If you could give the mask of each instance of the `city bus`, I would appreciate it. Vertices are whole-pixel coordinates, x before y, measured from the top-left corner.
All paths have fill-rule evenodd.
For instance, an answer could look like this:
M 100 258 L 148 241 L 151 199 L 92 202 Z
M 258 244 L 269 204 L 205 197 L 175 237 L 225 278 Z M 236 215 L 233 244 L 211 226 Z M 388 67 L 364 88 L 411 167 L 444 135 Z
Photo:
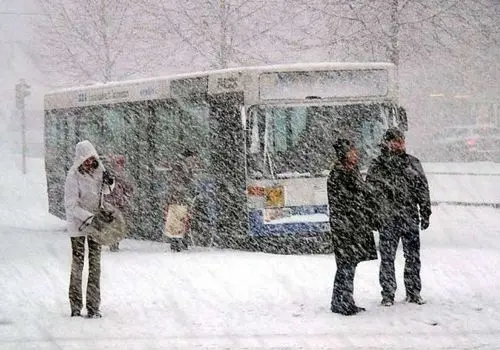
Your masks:
M 364 170 L 379 151 L 379 144 L 386 129 L 393 126 L 407 129 L 406 115 L 398 105 L 395 70 L 391 63 L 334 63 L 330 62 L 235 68 L 69 88 L 47 93 L 44 99 L 45 119 L 45 159 L 50 213 L 64 219 L 64 183 L 66 174 L 72 163 L 76 143 L 86 139 L 91 141 L 103 157 L 125 156 L 125 171 L 134 181 L 135 188 L 129 225 L 132 238 L 164 241 L 166 195 L 176 184 L 169 167 L 187 149 L 196 154 L 198 161 L 196 176 L 197 189 L 194 221 L 198 223 L 191 233 L 198 244 L 222 247 L 283 253 L 323 251 L 329 247 L 329 226 L 326 187 L 326 178 L 336 159 L 332 146 L 338 137 L 351 138 L 360 150 L 361 165 Z

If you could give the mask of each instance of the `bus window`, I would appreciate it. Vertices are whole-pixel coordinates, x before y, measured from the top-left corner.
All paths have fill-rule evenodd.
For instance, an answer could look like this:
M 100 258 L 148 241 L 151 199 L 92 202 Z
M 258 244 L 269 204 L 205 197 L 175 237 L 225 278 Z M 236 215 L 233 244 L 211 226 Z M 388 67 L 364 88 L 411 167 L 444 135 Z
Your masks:
M 74 152 L 74 148 L 77 142 L 77 138 L 76 127 L 77 127 L 76 122 L 78 110 L 76 110 L 72 113 L 69 113 L 66 118 L 67 122 L 67 126 L 68 134 L 67 132 L 66 142 L 69 155 L 68 155 L 71 160 L 71 165 L 73 161 Z
M 79 142 L 84 140 L 88 140 L 95 146 L 97 151 L 100 152 L 101 151 L 100 144 L 101 146 L 102 135 L 101 131 L 102 127 L 102 111 L 105 107 L 92 107 L 82 109 L 78 115 L 76 121 L 76 125 L 77 141 Z
M 182 129 L 180 125 L 180 116 L 179 109 L 175 107 L 173 102 L 162 101 L 155 105 L 155 114 L 157 119 L 155 127 L 155 142 L 157 150 L 156 162 L 158 166 L 168 168 L 168 165 L 175 160 L 175 155 L 180 152 L 181 135 Z
M 248 127 L 247 134 L 247 147 L 248 151 L 247 158 L 247 169 L 251 178 L 260 178 L 263 176 L 264 168 L 264 161 L 263 157 L 264 145 L 264 140 L 263 133 L 265 129 L 264 120 L 258 116 L 260 112 L 258 108 L 249 110 L 249 117 L 247 123 Z
M 194 152 L 201 163 L 200 165 L 202 169 L 206 169 L 210 162 L 209 145 L 209 108 L 204 98 L 194 98 L 190 99 L 184 99 L 178 100 L 180 111 L 180 116 L 184 139 L 183 145 Z
M 268 115 L 266 119 L 268 123 L 272 123 L 272 128 L 274 131 L 274 137 L 272 141 L 272 146 L 276 152 L 280 152 L 284 151 L 288 148 L 290 141 L 290 133 L 288 132 L 290 127 L 290 119 L 287 115 L 287 109 L 284 109 L 276 111 L 278 113 L 272 113 L 275 115 Z
M 166 100 L 159 102 L 155 107 L 156 121 L 155 139 L 157 150 L 157 166 L 168 168 L 168 162 L 177 161 L 179 156 L 188 148 L 197 154 L 205 166 L 209 159 L 208 150 L 208 116 L 209 110 L 207 104 L 202 100 Z
M 102 141 L 101 148 L 107 153 L 122 154 L 126 147 L 125 142 L 125 120 L 123 116 L 123 111 L 116 106 L 112 106 L 109 108 L 103 109 L 102 124 L 102 135 L 107 137 L 102 137 Z
M 272 114 L 268 114 L 268 118 L 272 120 L 275 137 L 273 141 L 276 152 L 283 152 L 288 150 L 295 146 L 299 140 L 299 136 L 305 131 L 307 118 L 304 108 L 302 110 L 295 108 L 284 108 L 282 109 L 275 109 Z
M 71 122 L 71 127 L 76 135 L 76 143 L 86 139 L 93 143 L 99 154 L 105 156 L 111 153 L 117 154 L 123 153 L 127 143 L 125 142 L 127 137 L 126 126 L 126 119 L 125 117 L 126 109 L 119 105 L 105 106 L 86 108 L 81 109 L 78 114 L 76 120 Z
M 354 104 L 352 105 L 340 105 L 280 106 L 268 105 L 252 109 L 252 118 L 264 120 L 265 131 L 252 132 L 252 138 L 258 137 L 264 139 L 264 149 L 252 149 L 260 153 L 250 152 L 251 159 L 248 163 L 250 176 L 252 172 L 262 172 L 265 177 L 272 177 L 273 172 L 282 176 L 292 173 L 314 176 L 325 176 L 335 160 L 333 144 L 337 138 L 342 137 L 351 138 L 360 149 L 361 167 L 367 167 L 372 159 L 379 153 L 379 147 L 389 114 L 388 107 L 378 104 Z M 254 162 L 260 157 L 264 162 Z M 253 140 L 254 145 L 258 144 L 257 140 Z M 257 168 L 260 163 L 266 165 Z M 259 121 L 252 120 L 253 125 Z M 258 109 L 259 113 L 254 112 Z
M 389 118 L 389 109 L 379 105 L 366 105 L 358 111 L 359 115 L 356 119 L 355 117 L 356 123 L 354 129 L 353 139 L 359 151 L 360 155 L 361 166 L 366 168 L 372 160 L 380 154 L 380 142 L 382 141 L 383 135 L 386 129 L 386 122 Z

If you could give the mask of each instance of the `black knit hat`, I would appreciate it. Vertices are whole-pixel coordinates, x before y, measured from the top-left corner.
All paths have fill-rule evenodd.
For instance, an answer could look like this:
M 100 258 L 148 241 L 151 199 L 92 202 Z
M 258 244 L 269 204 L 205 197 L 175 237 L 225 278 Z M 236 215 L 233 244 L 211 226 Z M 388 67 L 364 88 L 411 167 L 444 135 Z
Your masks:
M 399 129 L 394 127 L 392 127 L 387 130 L 384 135 L 384 141 L 388 142 L 393 140 L 400 139 L 404 140 L 405 138 L 404 132 Z
M 343 160 L 344 160 L 346 156 L 348 151 L 354 148 L 354 144 L 349 140 L 344 138 L 340 138 L 335 142 L 334 147 L 338 159 L 342 161 Z

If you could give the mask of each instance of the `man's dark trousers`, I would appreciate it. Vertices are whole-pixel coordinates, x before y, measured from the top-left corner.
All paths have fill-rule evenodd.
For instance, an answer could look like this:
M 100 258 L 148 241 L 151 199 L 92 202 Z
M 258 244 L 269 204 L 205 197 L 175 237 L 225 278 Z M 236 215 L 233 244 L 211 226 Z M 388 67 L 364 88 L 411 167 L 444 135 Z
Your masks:
M 421 267 L 420 254 L 420 243 L 418 219 L 398 218 L 396 217 L 387 224 L 380 232 L 380 240 L 379 244 L 380 248 L 381 261 L 379 275 L 379 281 L 382 288 L 382 297 L 387 299 L 394 300 L 394 296 L 397 288 L 395 273 L 395 258 L 400 238 L 402 242 L 405 260 L 404 275 L 404 280 L 407 296 L 420 296 L 421 284 L 420 271 Z
M 336 259 L 337 270 L 335 276 L 333 289 L 331 303 L 331 309 L 344 309 L 346 310 L 355 305 L 353 296 L 354 290 L 354 280 L 357 263 L 352 262 L 337 258 Z

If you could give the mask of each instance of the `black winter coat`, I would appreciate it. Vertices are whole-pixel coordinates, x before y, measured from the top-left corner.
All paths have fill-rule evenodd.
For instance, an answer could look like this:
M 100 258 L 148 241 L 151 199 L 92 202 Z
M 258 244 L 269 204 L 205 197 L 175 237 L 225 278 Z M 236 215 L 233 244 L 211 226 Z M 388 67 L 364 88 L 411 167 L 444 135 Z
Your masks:
M 419 221 L 419 216 L 426 219 L 430 218 L 431 212 L 431 206 L 428 182 L 420 162 L 417 158 L 406 153 L 397 155 L 383 154 L 374 160 L 368 172 L 366 181 L 372 189 L 374 197 L 377 199 L 377 209 L 378 217 L 375 219 L 380 222 L 380 226 L 395 219 L 410 222 L 414 222 L 417 226 Z
M 345 261 L 356 263 L 364 261 L 377 259 L 377 252 L 372 227 L 371 201 L 369 192 L 366 185 L 362 179 L 359 169 L 350 169 L 338 164 L 331 171 L 327 183 L 327 189 L 329 209 L 330 224 L 333 242 L 333 246 L 336 257 Z
M 170 170 L 167 188 L 167 198 L 166 202 L 169 204 L 178 204 L 190 206 L 194 197 L 195 177 L 193 170 L 184 160 L 179 160 L 172 163 Z

